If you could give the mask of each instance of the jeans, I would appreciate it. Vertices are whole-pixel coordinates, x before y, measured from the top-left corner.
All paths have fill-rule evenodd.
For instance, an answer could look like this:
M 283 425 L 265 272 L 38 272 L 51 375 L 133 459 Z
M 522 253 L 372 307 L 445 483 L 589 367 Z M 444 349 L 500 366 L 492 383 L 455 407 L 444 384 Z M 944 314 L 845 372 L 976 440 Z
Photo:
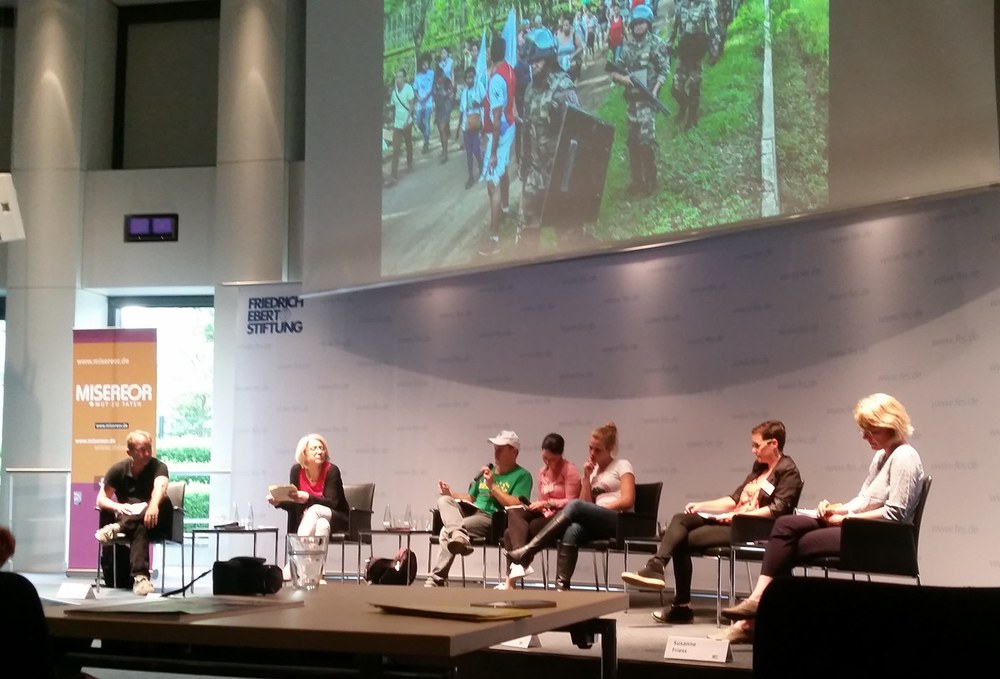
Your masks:
M 611 537 L 616 533 L 618 511 L 601 507 L 594 503 L 578 499 L 573 499 L 560 511 L 570 522 L 562 537 L 562 543 L 569 545 L 578 545 L 593 540 Z
M 429 143 L 431 127 L 432 106 L 428 103 L 427 105 L 418 105 L 415 112 L 416 123 L 422 135 L 425 147 Z
M 482 173 L 483 162 L 481 146 L 481 135 L 479 130 L 472 131 L 464 130 L 463 136 L 469 179 L 477 179 Z M 474 163 L 476 171 L 474 173 Z

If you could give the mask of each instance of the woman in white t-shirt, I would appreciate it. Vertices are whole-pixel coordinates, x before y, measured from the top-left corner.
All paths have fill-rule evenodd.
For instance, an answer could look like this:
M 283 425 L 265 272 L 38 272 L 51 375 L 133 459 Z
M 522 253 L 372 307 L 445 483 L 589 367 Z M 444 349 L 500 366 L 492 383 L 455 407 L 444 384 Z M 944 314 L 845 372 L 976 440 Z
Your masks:
M 538 535 L 522 548 L 508 552 L 508 557 L 513 563 L 522 565 L 529 562 L 538 551 L 553 543 L 561 536 L 557 558 L 556 589 L 568 591 L 578 556 L 579 545 L 594 540 L 612 537 L 615 533 L 618 513 L 624 511 L 633 512 L 635 497 L 635 477 L 631 464 L 626 460 L 615 458 L 618 445 L 618 431 L 615 422 L 609 422 L 593 431 L 590 437 L 588 458 L 583 467 L 580 498 L 570 501 L 545 527 Z

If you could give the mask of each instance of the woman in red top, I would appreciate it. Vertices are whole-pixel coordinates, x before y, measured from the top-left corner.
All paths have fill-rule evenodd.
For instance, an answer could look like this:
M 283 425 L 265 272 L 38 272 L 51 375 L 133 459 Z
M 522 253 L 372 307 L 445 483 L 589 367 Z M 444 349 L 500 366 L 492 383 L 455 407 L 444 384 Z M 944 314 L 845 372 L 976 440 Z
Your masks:
M 544 439 L 542 445 L 543 466 L 538 475 L 539 499 L 520 509 L 512 507 L 507 508 L 507 528 L 503 537 L 504 548 L 508 551 L 522 547 L 541 531 L 553 516 L 571 500 L 580 497 L 581 481 L 579 472 L 575 465 L 564 457 L 564 438 L 556 433 L 550 433 Z M 533 572 L 532 568 L 516 564 L 510 564 L 506 580 L 495 588 L 503 590 L 511 589 L 515 581 Z
M 608 46 L 612 53 L 612 60 L 618 61 L 622 46 L 624 35 L 624 23 L 621 14 L 620 8 L 617 3 L 612 5 L 608 31 Z
M 287 532 L 303 536 L 327 536 L 332 532 L 347 531 L 349 506 L 345 498 L 341 473 L 338 467 L 330 462 L 327 443 L 324 437 L 316 433 L 303 436 L 296 447 L 296 463 L 291 466 L 289 483 L 300 490 L 292 501 L 278 502 L 269 497 L 268 502 L 288 512 Z

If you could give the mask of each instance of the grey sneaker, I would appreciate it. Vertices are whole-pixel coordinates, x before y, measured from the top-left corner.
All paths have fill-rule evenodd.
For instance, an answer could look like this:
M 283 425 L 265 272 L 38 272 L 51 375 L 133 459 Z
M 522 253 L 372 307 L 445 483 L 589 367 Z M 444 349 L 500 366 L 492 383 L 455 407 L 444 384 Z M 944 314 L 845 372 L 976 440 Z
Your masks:
M 664 566 L 662 562 L 655 558 L 649 560 L 646 565 L 637 572 L 625 572 L 621 574 L 621 579 L 625 582 L 632 585 L 640 587 L 650 587 L 656 589 L 664 589 L 666 585 L 664 578 Z
M 469 537 L 461 533 L 454 533 L 448 541 L 448 548 L 449 552 L 455 555 L 468 556 L 474 553 L 474 549 L 471 545 Z
M 444 587 L 445 585 L 444 581 L 436 579 L 432 576 L 428 577 L 424 584 L 424 588 L 435 588 Z
M 121 525 L 118 523 L 109 523 L 97 530 L 94 537 L 102 544 L 110 544 L 117 538 L 121 530 Z
M 147 576 L 142 575 L 138 575 L 134 577 L 133 593 L 140 596 L 145 596 L 154 592 L 156 590 Z

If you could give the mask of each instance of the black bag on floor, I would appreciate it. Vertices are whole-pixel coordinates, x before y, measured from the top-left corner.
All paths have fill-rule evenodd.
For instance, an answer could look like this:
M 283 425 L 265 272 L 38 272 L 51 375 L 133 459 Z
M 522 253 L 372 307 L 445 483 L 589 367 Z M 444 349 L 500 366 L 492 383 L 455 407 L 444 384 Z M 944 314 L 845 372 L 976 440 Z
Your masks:
M 129 545 L 114 544 L 103 547 L 101 553 L 101 566 L 104 584 L 108 588 L 132 589 L 134 581 L 131 575 L 130 550 Z
M 369 559 L 365 566 L 364 575 L 366 581 L 370 584 L 395 585 L 410 585 L 415 581 L 417 572 L 417 560 L 412 551 L 402 547 L 394 558 L 383 558 Z

